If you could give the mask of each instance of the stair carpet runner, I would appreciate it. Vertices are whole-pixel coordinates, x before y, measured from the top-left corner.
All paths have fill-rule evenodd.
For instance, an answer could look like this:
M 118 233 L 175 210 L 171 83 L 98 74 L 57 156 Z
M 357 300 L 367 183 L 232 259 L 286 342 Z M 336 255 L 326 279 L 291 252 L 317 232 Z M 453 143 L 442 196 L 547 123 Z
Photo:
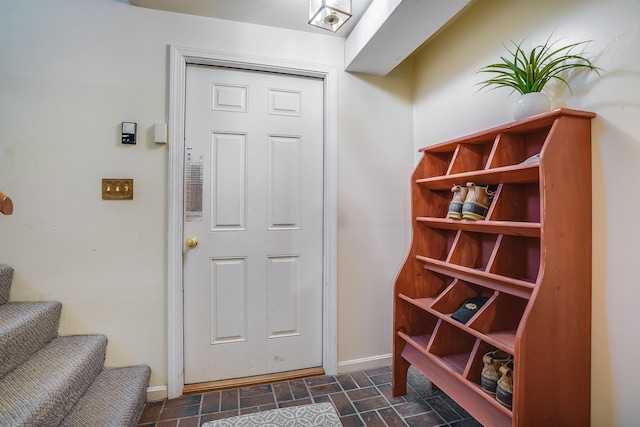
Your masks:
M 61 310 L 61 302 L 8 302 L 13 273 L 13 268 L 0 264 L 0 427 L 56 427 L 118 427 L 135 426 L 145 403 L 151 368 L 147 366 L 137 366 L 121 368 L 104 368 L 107 339 L 102 335 L 61 336 L 57 334 Z

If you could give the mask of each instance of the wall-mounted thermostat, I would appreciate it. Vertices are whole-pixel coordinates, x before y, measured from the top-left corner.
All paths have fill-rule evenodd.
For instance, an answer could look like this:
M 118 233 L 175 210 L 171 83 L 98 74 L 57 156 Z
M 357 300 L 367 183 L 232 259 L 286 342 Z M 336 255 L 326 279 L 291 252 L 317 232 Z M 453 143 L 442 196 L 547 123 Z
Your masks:
M 122 122 L 121 139 L 122 144 L 136 144 L 136 130 L 137 124 L 134 122 Z

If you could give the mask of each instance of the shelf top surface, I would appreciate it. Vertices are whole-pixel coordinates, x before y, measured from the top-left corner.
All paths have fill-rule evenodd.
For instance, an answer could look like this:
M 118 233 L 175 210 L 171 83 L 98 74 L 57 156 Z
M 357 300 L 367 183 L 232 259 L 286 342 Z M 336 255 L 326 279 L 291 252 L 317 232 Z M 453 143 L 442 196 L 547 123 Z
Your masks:
M 430 146 L 419 149 L 420 152 L 428 151 L 433 152 L 448 151 L 450 145 L 463 142 L 470 143 L 477 143 L 482 142 L 498 134 L 507 132 L 520 133 L 527 132 L 547 126 L 551 126 L 556 119 L 563 116 L 568 116 L 586 118 L 592 119 L 596 114 L 591 112 L 562 108 L 560 108 L 553 111 L 512 122 L 479 132 Z

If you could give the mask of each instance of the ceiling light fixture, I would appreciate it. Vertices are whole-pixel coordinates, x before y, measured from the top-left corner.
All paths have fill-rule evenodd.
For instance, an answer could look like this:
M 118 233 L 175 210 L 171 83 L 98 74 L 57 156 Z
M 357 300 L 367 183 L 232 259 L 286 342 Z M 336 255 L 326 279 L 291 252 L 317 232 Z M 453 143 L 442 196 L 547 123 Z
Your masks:
M 309 24 L 329 31 L 336 32 L 352 15 L 352 9 L 351 0 L 309 0 Z

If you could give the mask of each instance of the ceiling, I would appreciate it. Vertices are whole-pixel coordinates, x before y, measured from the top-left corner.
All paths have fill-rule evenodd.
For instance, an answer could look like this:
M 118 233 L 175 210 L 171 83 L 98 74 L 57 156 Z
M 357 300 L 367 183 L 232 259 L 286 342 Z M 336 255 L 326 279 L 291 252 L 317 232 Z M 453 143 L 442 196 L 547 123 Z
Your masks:
M 326 35 L 331 35 L 346 38 L 351 32 L 373 0 L 352 0 L 353 12 L 353 17 L 345 23 L 343 27 L 335 33 L 314 27 L 308 24 L 309 5 L 308 0 L 129 0 L 132 5 L 153 9 L 211 17 L 221 19 L 276 27 Z

